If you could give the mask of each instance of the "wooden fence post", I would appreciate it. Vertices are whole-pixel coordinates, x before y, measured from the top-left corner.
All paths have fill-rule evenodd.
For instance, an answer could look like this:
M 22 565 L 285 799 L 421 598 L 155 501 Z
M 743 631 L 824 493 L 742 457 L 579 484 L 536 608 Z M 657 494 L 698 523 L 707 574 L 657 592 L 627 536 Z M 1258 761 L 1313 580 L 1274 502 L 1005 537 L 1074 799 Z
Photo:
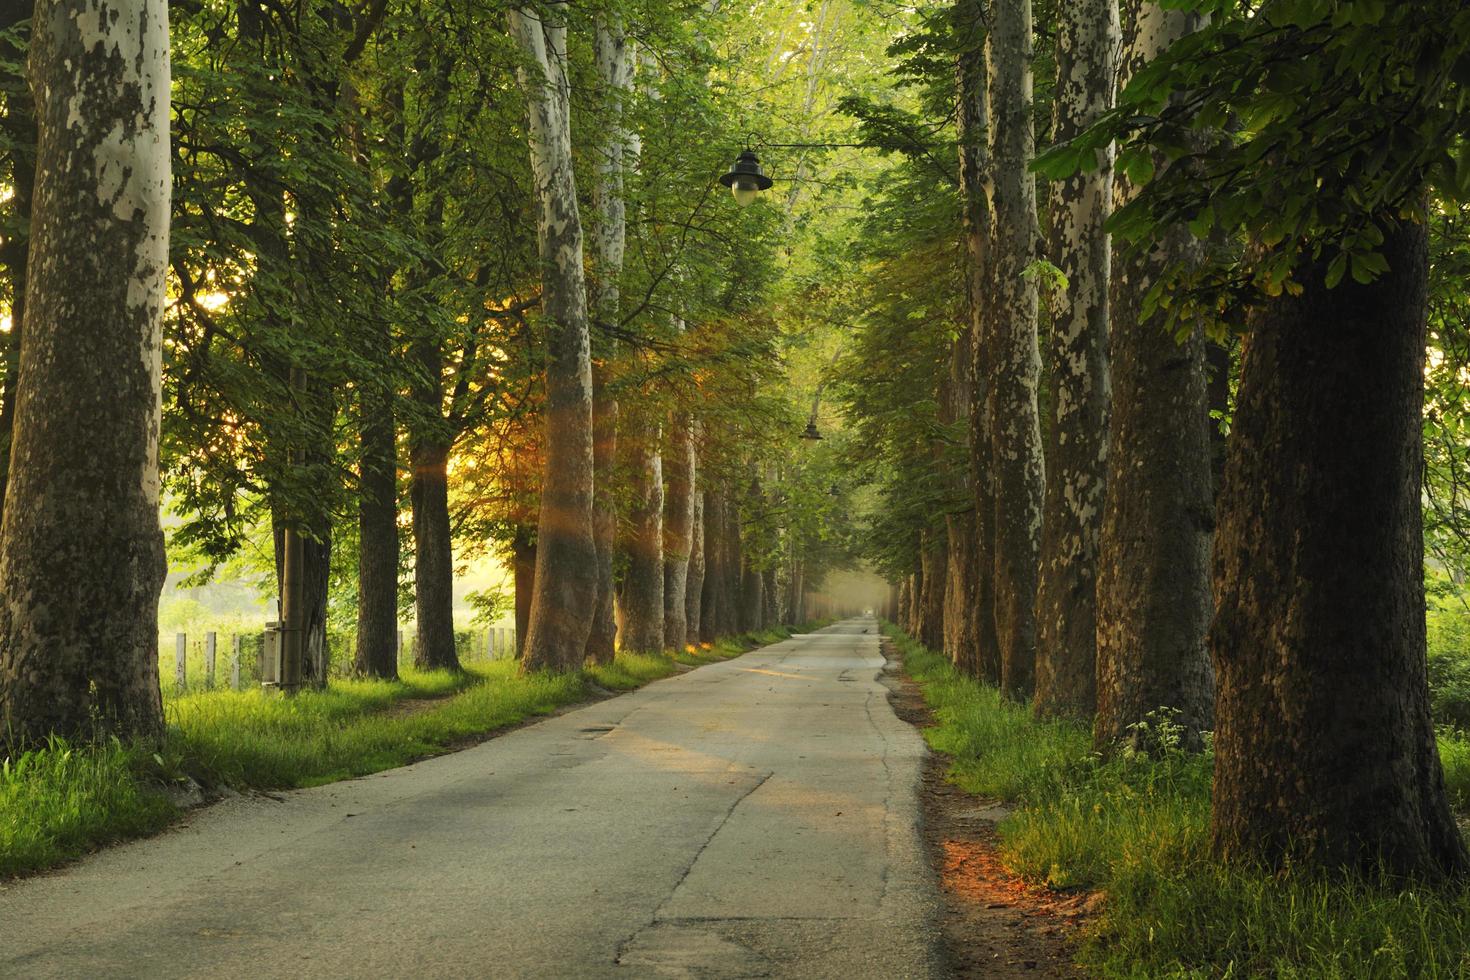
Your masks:
M 213 630 L 205 633 L 205 687 L 212 690 L 215 685 L 217 644 L 217 634 Z
M 232 636 L 232 654 L 231 683 L 232 689 L 237 691 L 241 689 L 241 667 L 242 637 L 237 634 Z
M 187 684 L 186 670 L 187 648 L 187 634 L 179 631 L 176 635 L 176 655 L 175 674 L 176 688 L 181 692 L 186 690 Z

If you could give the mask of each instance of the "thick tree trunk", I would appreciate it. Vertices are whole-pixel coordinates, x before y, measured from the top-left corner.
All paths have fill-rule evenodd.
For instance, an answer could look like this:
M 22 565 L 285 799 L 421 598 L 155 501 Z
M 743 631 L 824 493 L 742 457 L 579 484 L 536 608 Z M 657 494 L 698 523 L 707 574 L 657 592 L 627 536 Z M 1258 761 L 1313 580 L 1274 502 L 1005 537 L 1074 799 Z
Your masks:
M 609 368 L 606 361 L 593 365 L 594 493 L 593 498 L 593 535 L 597 552 L 596 596 L 586 648 L 586 657 L 596 663 L 610 663 L 615 653 L 618 629 L 615 613 L 614 557 L 617 545 L 618 510 L 616 480 L 617 430 L 619 406 L 608 385 Z
M 725 501 L 725 530 L 722 550 L 724 590 L 720 609 L 721 636 L 731 636 L 741 632 L 741 605 L 742 575 L 745 559 L 739 501 L 726 494 Z
M 688 642 L 687 589 L 695 512 L 695 487 L 697 459 L 691 427 L 693 421 L 686 415 L 676 415 L 671 426 L 667 459 L 664 469 L 666 480 L 664 528 L 664 642 L 667 647 L 681 648 Z
M 1110 237 L 1103 228 L 1112 207 L 1111 147 L 1095 171 L 1075 174 L 1052 185 L 1052 258 L 1069 283 L 1059 298 L 1051 335 L 1046 470 L 1037 605 L 1036 713 L 1041 717 L 1091 718 L 1096 702 L 1096 583 L 1098 538 L 1105 493 L 1108 412 L 1111 397 L 1108 364 L 1108 295 L 1110 276 Z M 1092 126 L 1112 106 L 1116 53 L 1120 37 L 1117 0 L 1077 0 L 1059 7 L 1053 139 L 1069 140 Z
M 908 631 L 913 638 L 922 642 L 923 631 L 924 563 L 923 557 L 924 553 L 923 541 L 921 537 L 920 549 L 916 560 L 915 569 L 911 576 L 909 596 Z
M 948 572 L 947 538 L 944 531 L 936 529 L 925 532 L 926 547 L 923 553 L 923 588 L 921 600 L 922 623 L 919 638 L 924 645 L 937 652 L 944 650 L 944 611 Z
M 1036 638 L 1034 607 L 1041 517 L 1043 473 L 1038 401 L 1040 365 L 1037 330 L 1038 300 L 1035 282 L 1023 274 L 1035 258 L 1038 236 L 1034 177 L 1028 170 L 1033 154 L 1032 89 L 1032 17 L 1030 0 L 993 0 L 990 10 L 991 28 L 985 43 L 990 170 L 988 186 L 989 219 L 994 235 L 991 295 L 983 361 L 987 368 L 994 524 L 994 616 L 1001 661 L 1001 689 L 1012 699 L 1029 699 L 1033 685 Z
M 732 524 L 730 517 L 731 503 L 723 491 L 706 490 L 704 508 L 704 543 L 705 567 L 700 628 L 701 640 L 712 642 L 735 632 L 735 594 L 738 590 L 738 547 L 731 538 Z
M 944 531 L 946 566 L 943 571 L 942 650 L 963 673 L 974 677 L 978 670 L 978 558 L 975 536 L 974 505 L 955 507 L 972 497 L 972 461 L 967 447 L 957 464 L 951 455 L 943 458 L 954 502 L 946 514 Z M 973 336 L 967 328 L 957 338 L 951 351 L 949 377 L 941 395 L 942 421 L 948 424 L 958 424 L 968 433 L 968 417 L 972 395 Z
M 704 495 L 698 486 L 699 472 L 697 465 L 694 471 L 696 479 L 690 488 L 692 515 L 689 558 L 685 591 L 686 645 L 697 645 L 702 637 L 702 613 L 704 580 L 706 576 L 705 543 Z
M 973 578 L 974 673 L 983 680 L 998 685 L 1001 679 L 999 646 L 995 626 L 995 508 L 991 461 L 991 427 L 989 421 L 989 357 L 985 345 L 988 328 L 988 304 L 993 273 L 990 258 L 994 245 L 985 185 L 989 178 L 988 119 L 983 51 L 960 52 L 957 77 L 957 128 L 960 139 L 959 162 L 962 196 L 962 224 L 966 249 L 966 292 L 970 351 L 968 425 L 969 473 L 975 506 L 971 520 L 974 542 L 969 577 Z M 983 37 L 987 30 L 981 0 L 961 0 L 961 29 L 970 37 Z
M 42 0 L 35 6 L 30 63 L 39 134 L 26 306 L 27 319 L 9 474 L 10 491 L 0 535 L 0 739 L 25 745 L 55 734 L 76 738 L 158 736 L 163 727 L 158 671 L 157 605 L 166 570 L 158 510 L 162 315 L 168 254 L 170 173 L 168 24 L 165 0 L 102 0 L 84 16 L 61 0 Z
M 425 443 L 413 447 L 411 454 L 412 475 L 410 488 L 415 549 L 415 590 L 417 625 L 417 641 L 415 647 L 415 666 L 421 669 L 461 670 L 455 647 L 452 586 L 453 578 L 452 543 L 448 504 L 447 462 L 450 448 L 441 444 Z
M 596 323 L 604 328 L 616 326 L 620 315 L 620 277 L 624 258 L 626 226 L 624 175 L 629 137 L 622 119 L 623 97 L 631 87 L 633 58 L 625 31 L 614 15 L 598 19 L 594 38 L 595 64 L 608 101 L 609 124 L 604 127 L 606 135 L 599 148 L 593 190 L 589 242 L 589 309 Z M 593 335 L 598 357 L 593 367 L 594 492 L 594 535 L 597 551 L 597 597 L 585 655 L 594 662 L 609 663 L 614 655 L 617 632 L 614 589 L 613 562 L 617 533 L 617 500 L 615 480 L 619 407 L 610 385 L 610 363 L 617 347 L 605 328 Z
M 1391 271 L 1366 287 L 1348 279 L 1329 291 L 1321 265 L 1302 274 L 1303 295 L 1273 300 L 1255 319 L 1245 347 L 1239 397 L 1225 477 L 1214 569 L 1220 602 L 1209 638 L 1219 681 L 1213 826 L 1215 851 L 1226 860 L 1319 865 L 1398 874 L 1467 871 L 1466 850 L 1448 805 L 1427 702 L 1421 506 L 1422 422 L 1427 240 L 1422 224 L 1392 223 L 1382 249 Z
M 8 93 L 0 130 L 10 145 L 11 169 L 8 175 L 13 196 L 6 204 L 9 215 L 4 244 L 0 248 L 0 262 L 4 262 L 11 285 L 11 329 L 0 343 L 3 348 L 3 379 L 0 383 L 0 514 L 3 510 L 18 384 L 29 251 L 29 230 L 35 179 L 34 145 L 36 137 L 36 120 L 30 91 L 24 77 L 9 77 L 4 80 Z M 10 31 L 32 14 L 33 2 L 18 2 L 7 5 L 0 15 L 0 30 Z M 24 66 L 28 31 L 19 35 L 14 42 L 0 46 L 0 55 Z
M 621 649 L 638 652 L 654 652 L 664 649 L 663 627 L 664 611 L 663 588 L 664 573 L 663 550 L 663 481 L 657 429 L 637 421 L 633 431 L 625 432 L 627 487 L 630 500 L 626 545 L 628 564 L 618 599 L 621 615 Z
M 1166 333 L 1158 319 L 1142 320 L 1141 302 L 1167 262 L 1188 261 L 1198 245 L 1183 227 L 1168 230 L 1153 250 L 1113 262 L 1110 302 L 1113 400 L 1109 436 L 1106 503 L 1099 538 L 1097 599 L 1097 710 L 1094 732 L 1098 749 L 1107 751 L 1130 736 L 1130 727 L 1159 707 L 1179 711 L 1178 721 L 1191 734 L 1210 727 L 1213 686 L 1205 639 L 1210 613 L 1208 559 L 1213 523 L 1203 339 L 1197 331 L 1181 345 Z M 1125 80 L 1174 41 L 1199 27 L 1196 15 L 1131 0 L 1126 19 L 1122 75 Z M 1138 191 L 1120 176 L 1115 182 L 1115 204 L 1122 205 Z
M 534 528 L 518 524 L 512 539 L 512 564 L 514 599 L 514 614 L 516 649 L 516 657 L 522 657 L 529 626 L 537 561 Z
M 523 661 L 524 669 L 576 670 L 583 665 L 597 597 L 598 556 L 593 524 L 594 453 L 592 431 L 592 389 L 581 227 L 572 163 L 565 26 L 544 23 L 528 10 L 509 10 L 510 32 L 531 64 L 518 71 L 528 101 L 531 158 L 538 202 L 538 239 L 543 278 L 542 309 L 547 326 L 546 428 L 545 459 L 533 599 Z
M 779 588 L 777 577 L 777 569 L 773 565 L 761 571 L 763 604 L 762 615 L 762 624 L 763 628 L 781 624 L 781 618 Z
M 898 589 L 896 623 L 905 634 L 911 635 L 911 623 L 910 619 L 911 601 L 912 576 L 905 576 Z
M 741 575 L 739 631 L 743 633 L 754 633 L 764 628 L 764 579 L 760 569 L 753 565 L 750 556 L 746 555 L 743 559 L 743 567 Z
M 304 602 L 302 684 L 320 690 L 327 685 L 330 667 L 330 651 L 327 638 L 331 566 L 331 525 L 325 523 L 315 529 L 320 538 L 305 537 L 302 542 L 303 566 L 303 596 Z
M 399 544 L 397 518 L 396 447 L 392 391 L 370 388 L 361 393 L 359 507 L 358 614 L 354 668 L 359 675 L 382 678 L 397 678 L 397 617 Z

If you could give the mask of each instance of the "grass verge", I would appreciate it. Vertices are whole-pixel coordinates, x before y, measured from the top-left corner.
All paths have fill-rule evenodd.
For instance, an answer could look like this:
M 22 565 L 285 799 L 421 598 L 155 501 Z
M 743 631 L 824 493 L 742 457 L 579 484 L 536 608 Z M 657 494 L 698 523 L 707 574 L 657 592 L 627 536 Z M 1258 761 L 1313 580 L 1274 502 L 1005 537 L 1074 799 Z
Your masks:
M 1089 924 L 1079 958 L 1086 968 L 1108 977 L 1199 977 L 1470 978 L 1470 888 L 1396 884 L 1367 878 L 1324 878 L 1300 872 L 1280 875 L 1217 867 L 1209 858 L 1211 758 L 1178 750 L 1165 717 L 1154 727 L 1156 751 L 1102 762 L 1091 751 L 1089 732 L 1079 724 L 1035 722 L 1026 707 L 1007 702 L 994 689 L 958 675 L 948 660 L 887 627 L 933 712 L 936 725 L 924 732 L 932 747 L 953 757 L 952 779 L 968 791 L 1013 801 L 1017 809 L 999 826 L 1003 859 L 1014 873 L 1061 888 L 1083 887 L 1103 892 L 1102 913 Z M 1460 736 L 1442 736 L 1441 750 L 1452 789 L 1463 803 L 1470 777 L 1470 745 Z
M 405 671 L 400 681 L 343 680 L 320 692 L 305 692 L 288 699 L 255 690 L 189 693 L 165 698 L 168 733 L 161 746 L 129 746 L 114 740 L 102 746 L 73 746 L 60 739 L 0 763 L 0 877 L 48 868 L 110 843 L 160 830 L 180 814 L 166 788 L 193 780 L 211 789 L 274 790 L 314 786 L 402 765 L 593 696 L 597 689 L 627 691 L 691 666 L 722 660 L 790 636 L 790 630 L 779 628 L 725 640 L 712 646 L 666 654 L 619 654 L 612 664 L 591 667 L 578 674 L 519 674 L 517 661 L 505 660 L 469 664 L 463 673 Z M 417 699 L 439 699 L 407 711 L 396 710 Z

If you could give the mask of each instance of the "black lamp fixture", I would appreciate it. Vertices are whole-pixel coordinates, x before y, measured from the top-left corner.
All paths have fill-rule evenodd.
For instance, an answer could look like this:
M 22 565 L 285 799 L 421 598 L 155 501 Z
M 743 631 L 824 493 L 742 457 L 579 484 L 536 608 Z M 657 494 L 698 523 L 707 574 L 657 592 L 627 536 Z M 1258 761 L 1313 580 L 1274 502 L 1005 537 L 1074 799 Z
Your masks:
M 755 151 L 747 147 L 740 154 L 728 173 L 720 177 L 720 183 L 730 189 L 737 204 L 743 207 L 748 205 L 755 200 L 759 192 L 769 189 L 772 185 L 772 179 L 765 175 Z
M 815 418 L 811 418 L 808 422 L 804 431 L 801 435 L 801 439 L 818 441 L 824 438 L 818 430 L 816 424 Z

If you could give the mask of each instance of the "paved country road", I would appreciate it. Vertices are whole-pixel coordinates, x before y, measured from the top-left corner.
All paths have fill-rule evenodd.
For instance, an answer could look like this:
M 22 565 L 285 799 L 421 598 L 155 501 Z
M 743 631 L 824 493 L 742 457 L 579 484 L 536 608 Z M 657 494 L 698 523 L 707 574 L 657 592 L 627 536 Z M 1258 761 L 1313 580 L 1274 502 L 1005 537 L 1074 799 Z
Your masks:
M 242 796 L 195 813 L 181 828 L 99 854 L 58 873 L 0 887 L 0 977 L 736 977 L 761 976 L 879 978 L 939 975 L 933 923 L 939 900 L 917 827 L 922 738 L 887 705 L 876 622 L 860 618 L 804 635 L 543 721 L 464 751 L 370 777 L 271 798 Z

